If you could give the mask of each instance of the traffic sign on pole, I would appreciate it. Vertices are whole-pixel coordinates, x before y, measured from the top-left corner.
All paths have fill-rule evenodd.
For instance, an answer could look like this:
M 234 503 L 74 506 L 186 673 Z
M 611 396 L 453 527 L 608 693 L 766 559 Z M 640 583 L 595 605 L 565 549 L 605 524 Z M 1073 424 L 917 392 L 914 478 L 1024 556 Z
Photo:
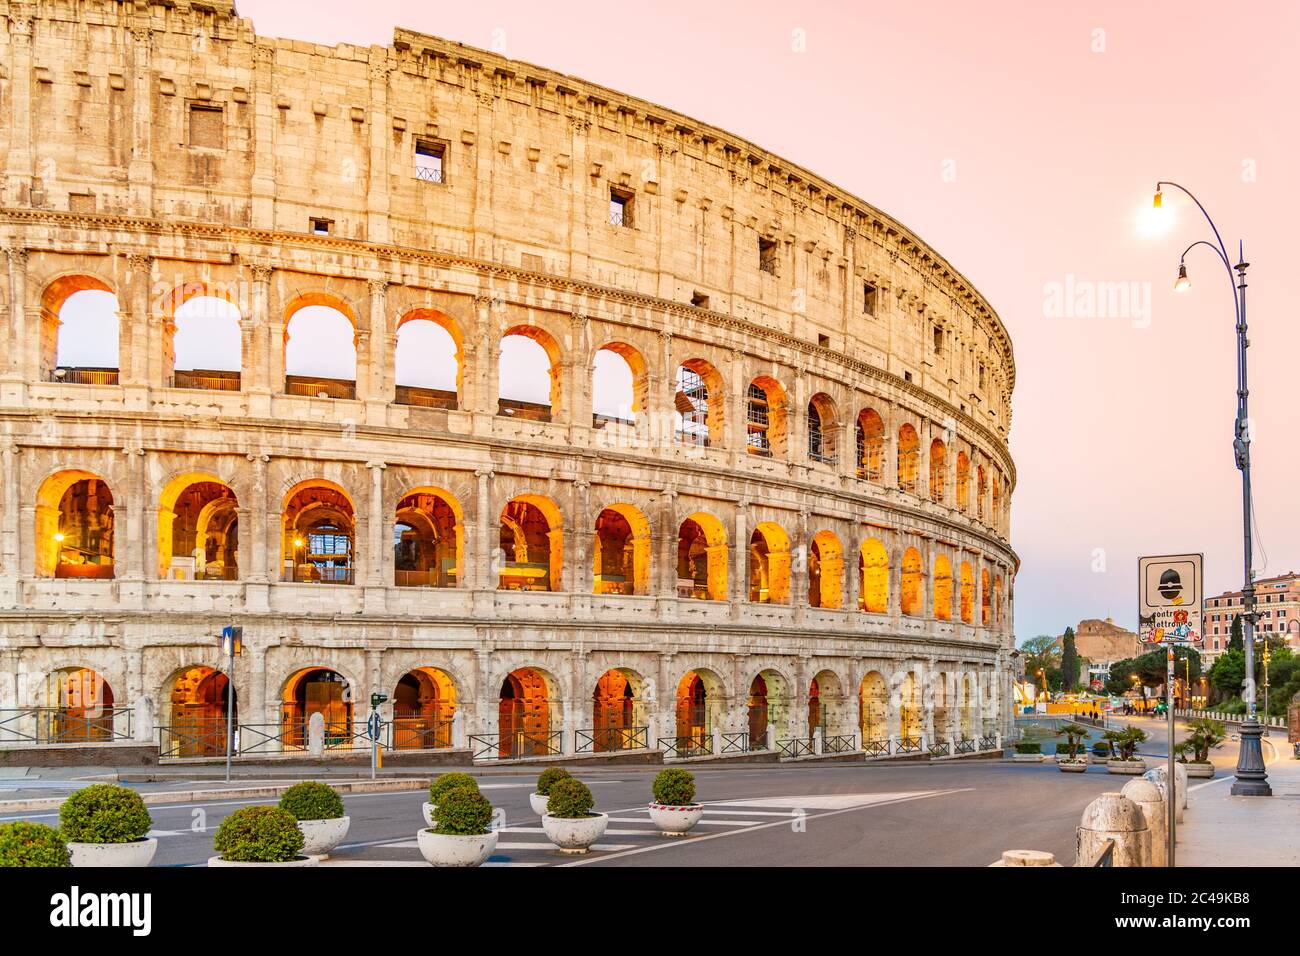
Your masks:
M 1203 641 L 1202 608 L 1204 594 L 1202 553 L 1177 555 L 1144 557 L 1139 558 L 1139 597 L 1138 632 L 1140 642 L 1146 644 L 1195 644 Z

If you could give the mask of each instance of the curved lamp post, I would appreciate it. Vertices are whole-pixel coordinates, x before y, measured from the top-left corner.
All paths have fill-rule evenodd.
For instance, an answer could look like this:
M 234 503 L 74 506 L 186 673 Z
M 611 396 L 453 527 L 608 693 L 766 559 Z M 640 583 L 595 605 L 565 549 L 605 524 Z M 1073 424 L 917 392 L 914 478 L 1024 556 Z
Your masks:
M 1243 555 L 1245 581 L 1243 591 L 1243 641 L 1245 657 L 1245 690 L 1247 713 L 1240 730 L 1239 758 L 1231 791 L 1233 795 L 1272 796 L 1262 755 L 1261 742 L 1262 729 L 1257 718 L 1254 679 L 1254 625 L 1257 618 L 1252 566 L 1252 499 L 1250 469 L 1250 437 L 1248 419 L 1246 292 L 1246 275 L 1248 264 L 1244 259 L 1244 244 L 1239 243 L 1238 263 L 1233 265 L 1216 226 L 1200 201 L 1186 188 L 1174 182 L 1162 181 L 1157 183 L 1153 204 L 1156 209 L 1162 205 L 1162 188 L 1167 185 L 1184 193 L 1203 214 L 1213 233 L 1214 241 L 1198 240 L 1187 247 L 1181 255 L 1175 289 L 1182 292 L 1190 287 L 1185 262 L 1186 255 L 1197 246 L 1204 246 L 1212 250 L 1223 264 L 1233 289 L 1237 339 L 1237 409 L 1233 443 L 1236 466 L 1242 473 Z

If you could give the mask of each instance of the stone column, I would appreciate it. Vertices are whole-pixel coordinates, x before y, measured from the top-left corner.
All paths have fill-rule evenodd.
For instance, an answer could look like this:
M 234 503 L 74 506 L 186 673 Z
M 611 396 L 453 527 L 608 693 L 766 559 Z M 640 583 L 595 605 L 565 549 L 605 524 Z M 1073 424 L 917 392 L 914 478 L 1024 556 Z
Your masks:
M 390 329 L 386 303 L 388 280 L 382 278 L 369 280 L 369 349 L 368 358 L 369 374 L 364 399 L 368 403 L 367 420 L 373 423 L 383 423 L 385 419 L 385 407 L 393 402 L 395 397 L 395 331 Z
M 475 385 L 474 394 L 466 396 L 467 408 L 474 414 L 474 433 L 479 434 L 491 434 L 493 422 L 498 410 L 499 394 L 499 371 L 500 347 L 499 330 L 492 311 L 492 299 L 487 296 L 475 296 L 476 325 L 475 330 L 476 340 L 477 368 L 473 370 Z M 470 379 L 462 370 L 462 382 Z
M 571 488 L 569 529 L 572 546 L 564 548 L 566 566 L 564 570 L 565 590 L 574 595 L 590 596 L 594 590 L 594 516 L 590 514 L 589 497 L 590 482 L 580 479 L 573 482 Z
M 0 469 L 3 473 L 1 478 L 3 491 L 2 497 L 3 509 L 0 513 L 0 578 L 6 582 L 3 586 L 3 594 L 0 598 L 0 606 L 9 606 L 12 600 L 16 600 L 16 590 L 11 594 L 11 588 L 16 588 L 20 573 L 19 542 L 19 525 L 21 480 L 19 447 L 6 440 L 0 448 Z
M 387 467 L 386 462 L 377 460 L 365 463 L 371 472 L 371 481 L 367 525 L 367 552 L 362 569 L 363 582 L 365 586 L 364 601 L 367 612 L 382 613 L 386 608 L 386 588 L 393 583 L 393 554 L 391 544 L 385 547 L 385 530 L 392 527 L 386 519 L 384 501 L 384 472 Z
M 8 283 L 6 302 L 9 336 L 0 336 L 0 390 L 0 397 L 9 405 L 24 405 L 27 381 L 24 376 L 25 354 L 24 343 L 37 336 L 32 334 L 27 321 L 26 280 L 28 254 L 25 248 L 15 245 L 5 247 Z M 14 150 L 9 152 L 12 159 Z
M 730 379 L 728 424 L 725 447 L 729 453 L 734 467 L 737 467 L 747 453 L 747 394 L 748 381 L 746 377 L 745 356 L 742 350 L 736 349 L 732 351 L 732 359 L 728 370 Z M 710 440 L 714 440 L 713 430 L 710 428 Z
M 476 498 L 475 502 L 476 536 L 473 551 L 468 557 L 470 581 L 469 586 L 475 590 L 495 590 L 499 582 L 491 535 L 496 519 L 493 498 L 493 486 L 494 472 L 490 469 L 477 469 L 475 473 L 476 479 Z
M 731 597 L 733 618 L 739 616 L 741 603 L 748 599 L 748 564 L 750 531 L 748 525 L 748 511 L 750 503 L 748 499 L 743 499 L 736 504 L 734 523 L 734 541 L 731 580 L 729 590 Z
M 241 387 L 249 396 L 249 414 L 256 417 L 269 417 L 271 413 L 271 394 L 282 389 L 282 381 L 277 386 L 272 369 L 277 365 L 272 356 L 272 323 L 269 306 L 271 267 L 261 264 L 255 264 L 250 267 L 251 278 L 250 313 L 242 324 L 249 329 L 246 347 L 241 363 Z
M 655 530 L 652 535 L 654 560 L 657 567 L 652 567 L 652 579 L 656 581 L 655 592 L 660 598 L 669 599 L 676 598 L 678 526 L 674 503 L 677 492 L 666 488 L 659 496 L 659 508 L 651 523 Z
M 150 286 L 154 268 L 154 260 L 151 256 L 131 254 L 126 256 L 127 274 L 125 302 L 119 300 L 119 345 L 118 352 L 119 380 L 125 389 L 128 407 L 143 408 L 147 403 L 147 388 L 165 386 L 163 363 L 164 343 L 171 344 L 166 337 L 173 334 L 175 327 L 170 315 L 160 309 L 155 315 Z
M 812 543 L 809 536 L 809 514 L 807 510 L 800 510 L 798 514 L 795 538 L 792 549 L 790 573 L 790 586 L 792 591 L 789 603 L 797 609 L 808 607 L 809 579 L 808 563 L 810 558 Z

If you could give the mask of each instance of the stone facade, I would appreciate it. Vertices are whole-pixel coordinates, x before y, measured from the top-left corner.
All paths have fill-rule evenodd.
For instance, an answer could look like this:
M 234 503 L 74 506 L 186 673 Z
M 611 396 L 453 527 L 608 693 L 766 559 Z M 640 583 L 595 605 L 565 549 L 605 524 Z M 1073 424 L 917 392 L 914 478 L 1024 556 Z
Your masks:
M 1300 652 L 1300 575 L 1294 571 L 1272 577 L 1256 580 L 1256 611 L 1258 618 L 1254 631 L 1257 639 L 1272 638 L 1285 640 L 1293 652 Z M 1203 661 L 1207 667 L 1226 650 L 1230 641 L 1233 620 L 1241 614 L 1243 609 L 1243 593 L 1236 589 L 1204 599 L 1204 627 L 1205 639 L 1201 652 Z
M 822 179 L 718 128 L 562 74 L 401 29 L 390 47 L 323 46 L 258 36 L 228 2 L 0 1 L 0 234 L 5 335 L 0 340 L 0 708 L 55 706 L 52 676 L 91 668 L 137 713 L 136 735 L 168 724 L 179 678 L 199 668 L 222 669 L 215 637 L 228 622 L 244 627 L 244 653 L 233 670 L 240 722 L 271 727 L 283 719 L 302 673 L 329 670 L 343 678 L 348 701 L 394 690 L 409 671 L 437 671 L 460 738 L 502 732 L 507 700 L 525 702 L 510 726 L 561 730 L 564 751 L 582 746 L 578 732 L 601 724 L 604 691 L 626 696 L 650 739 L 703 729 L 801 736 L 817 718 L 825 734 L 967 736 L 1006 727 L 1016 556 L 1009 545 L 1011 344 L 997 315 L 964 277 L 902 224 Z M 174 310 L 194 295 L 222 297 L 238 307 L 243 362 L 233 386 L 197 387 L 173 369 Z M 356 378 L 333 398 L 323 382 L 295 390 L 285 376 L 286 325 L 306 305 L 335 307 L 355 328 Z M 93 288 L 117 295 L 120 368 L 91 375 L 58 364 L 59 310 L 70 295 Z M 460 362 L 456 394 L 421 404 L 394 379 L 397 327 L 423 318 L 451 332 Z M 195 485 L 225 489 L 226 576 L 198 581 L 172 546 L 179 513 Z M 445 507 L 444 586 L 411 586 L 396 563 L 393 524 L 413 491 Z M 542 343 L 551 362 L 552 402 L 545 416 L 511 415 L 497 397 L 500 340 L 513 332 Z M 338 583 L 314 577 L 295 523 L 302 494 L 337 511 L 351 551 Z M 606 347 L 628 360 L 639 401 L 634 421 L 599 422 L 592 413 L 592 361 Z M 615 594 L 600 583 L 598 522 L 613 509 L 627 521 L 628 579 Z M 682 441 L 677 370 L 687 366 L 708 386 L 708 442 Z M 550 544 L 541 563 L 502 553 L 512 501 Z M 755 446 L 750 383 L 762 385 L 768 444 Z M 97 563 L 66 560 L 71 533 L 94 536 Z M 532 565 L 545 567 L 532 590 L 497 586 Z M 700 530 L 698 556 L 684 540 L 687 518 Z M 112 523 L 73 528 L 73 511 Z

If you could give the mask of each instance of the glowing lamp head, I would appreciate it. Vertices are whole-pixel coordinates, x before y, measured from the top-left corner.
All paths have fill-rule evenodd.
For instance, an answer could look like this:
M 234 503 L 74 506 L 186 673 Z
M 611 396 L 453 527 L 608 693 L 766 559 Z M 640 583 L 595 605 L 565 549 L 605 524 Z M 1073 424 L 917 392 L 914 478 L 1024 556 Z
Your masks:
M 60 543 L 64 541 L 65 537 L 63 533 L 59 532 L 54 535 L 54 541 Z
M 1174 285 L 1175 291 L 1183 292 L 1190 288 L 1190 281 L 1188 277 L 1186 267 L 1184 263 L 1180 262 L 1177 279 Z
M 1158 186 L 1153 198 L 1153 208 L 1158 209 L 1162 208 L 1162 191 Z
M 299 538 L 294 538 L 294 546 L 300 549 L 303 545 L 303 540 Z

